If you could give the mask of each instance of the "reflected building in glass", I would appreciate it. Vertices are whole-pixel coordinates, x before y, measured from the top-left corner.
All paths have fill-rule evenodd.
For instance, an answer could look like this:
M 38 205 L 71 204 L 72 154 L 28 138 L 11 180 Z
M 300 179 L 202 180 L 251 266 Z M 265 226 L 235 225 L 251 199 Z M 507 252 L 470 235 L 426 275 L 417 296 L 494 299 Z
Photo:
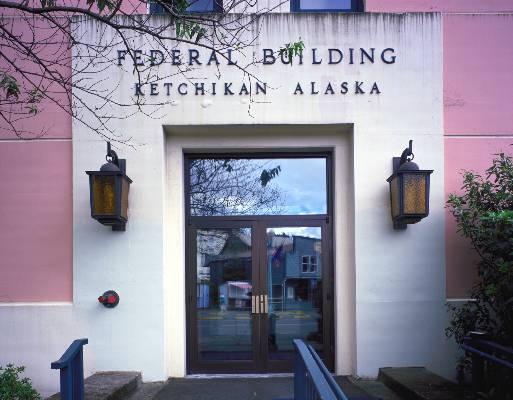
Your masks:
M 209 308 L 213 306 L 217 306 L 224 311 L 237 309 L 242 310 L 251 308 L 250 299 L 252 289 L 251 280 L 251 231 L 247 229 L 232 229 L 228 230 L 204 230 L 198 231 L 197 242 L 197 308 Z
M 322 309 L 322 292 L 321 229 L 317 227 L 290 227 L 286 228 L 271 228 L 267 230 L 267 255 L 269 306 L 269 326 L 268 349 L 270 359 L 291 359 L 293 351 L 293 339 L 300 338 L 312 344 L 318 351 L 322 351 L 323 338 L 322 331 L 323 318 Z

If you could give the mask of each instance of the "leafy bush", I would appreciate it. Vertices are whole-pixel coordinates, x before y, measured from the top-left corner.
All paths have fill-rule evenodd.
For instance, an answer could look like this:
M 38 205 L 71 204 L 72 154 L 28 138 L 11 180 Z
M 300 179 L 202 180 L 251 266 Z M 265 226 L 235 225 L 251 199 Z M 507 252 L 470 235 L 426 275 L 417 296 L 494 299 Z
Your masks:
M 33 387 L 29 378 L 21 378 L 20 374 L 24 371 L 25 367 L 21 366 L 17 367 L 12 364 L 7 364 L 6 368 L 0 367 L 0 400 L 41 400 L 41 397 Z
M 456 220 L 458 231 L 468 238 L 479 257 L 477 268 L 478 280 L 469 293 L 471 300 L 460 306 L 449 306 L 452 316 L 450 326 L 446 328 L 446 335 L 454 338 L 460 345 L 468 331 L 484 331 L 495 341 L 509 346 L 513 344 L 513 158 L 501 153 L 496 156 L 484 176 L 468 171 L 463 173 L 463 195 L 450 194 L 447 204 L 450 211 Z M 485 376 L 485 393 L 478 393 L 483 399 L 506 400 L 513 399 L 513 372 L 494 364 L 488 364 Z M 459 367 L 460 373 L 470 365 L 469 359 L 463 359 Z
M 450 307 L 454 317 L 446 331 L 448 337 L 454 336 L 458 343 L 462 343 L 465 334 L 472 330 L 485 331 L 496 340 L 508 344 L 513 344 L 513 158 L 502 153 L 496 156 L 484 177 L 478 174 L 467 171 L 463 173 L 463 195 L 450 194 L 448 201 L 448 208 L 456 220 L 458 231 L 468 238 L 479 256 L 477 270 L 479 279 L 469 294 L 474 301 L 468 302 L 459 307 Z

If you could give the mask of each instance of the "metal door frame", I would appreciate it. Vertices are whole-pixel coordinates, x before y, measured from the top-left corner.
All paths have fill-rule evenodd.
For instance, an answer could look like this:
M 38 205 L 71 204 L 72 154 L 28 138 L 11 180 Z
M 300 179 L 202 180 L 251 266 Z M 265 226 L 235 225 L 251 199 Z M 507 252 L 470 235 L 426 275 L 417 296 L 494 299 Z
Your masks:
M 231 228 L 244 227 L 252 229 L 252 278 L 253 294 L 267 294 L 267 280 L 266 231 L 267 227 L 286 227 L 317 226 L 321 227 L 322 246 L 321 257 L 323 289 L 323 342 L 324 346 L 323 359 L 329 369 L 333 371 L 335 350 L 334 329 L 334 304 L 333 231 L 333 184 L 332 151 L 304 152 L 296 150 L 292 152 L 249 152 L 239 153 L 184 153 L 185 227 L 186 267 L 185 275 L 186 311 L 186 369 L 188 374 L 199 373 L 247 373 L 292 372 L 292 361 L 268 360 L 267 321 L 266 314 L 252 314 L 253 360 L 249 361 L 213 360 L 215 361 L 198 360 L 198 351 L 196 290 L 196 230 L 206 228 Z M 191 159 L 206 158 L 254 159 L 271 158 L 322 158 L 326 158 L 327 214 L 313 215 L 257 215 L 223 216 L 190 216 L 189 181 L 189 164 Z

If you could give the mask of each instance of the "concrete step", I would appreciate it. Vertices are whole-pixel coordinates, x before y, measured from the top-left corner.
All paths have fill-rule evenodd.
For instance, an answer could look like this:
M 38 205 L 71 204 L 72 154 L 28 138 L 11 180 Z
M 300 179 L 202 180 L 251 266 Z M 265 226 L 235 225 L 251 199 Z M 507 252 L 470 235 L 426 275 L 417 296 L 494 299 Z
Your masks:
M 136 391 L 126 398 L 126 400 L 153 400 L 164 387 L 167 384 L 164 382 L 153 382 L 149 383 L 143 383 L 138 387 Z
M 408 367 L 406 368 L 381 368 L 379 371 L 378 380 L 382 382 L 400 396 L 401 399 L 408 400 L 447 400 L 470 399 L 458 385 L 429 371 L 423 367 Z
M 349 377 L 350 381 L 357 386 L 362 390 L 380 400 L 405 400 L 401 397 L 382 382 L 376 380 L 355 378 L 356 377 Z
M 261 400 L 292 399 L 294 390 L 293 377 L 224 377 L 222 378 L 175 378 L 169 379 L 155 396 L 155 400 Z M 352 383 L 346 376 L 338 376 L 334 378 L 347 396 L 349 400 L 379 400 L 376 398 Z
M 84 384 L 84 390 L 85 400 L 125 400 L 136 391 L 141 384 L 141 372 L 110 371 L 108 372 L 98 372 L 85 379 Z M 50 400 L 60 400 L 60 394 L 56 394 L 47 399 Z
M 352 378 L 347 376 L 334 376 L 335 380 L 349 400 L 380 400 L 360 386 L 355 384 Z

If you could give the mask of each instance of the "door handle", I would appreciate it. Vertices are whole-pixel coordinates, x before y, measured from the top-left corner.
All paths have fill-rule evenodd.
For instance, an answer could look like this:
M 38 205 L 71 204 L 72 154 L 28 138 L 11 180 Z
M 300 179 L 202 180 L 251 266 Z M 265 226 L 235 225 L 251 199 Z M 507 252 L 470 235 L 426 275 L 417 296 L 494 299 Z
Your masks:
M 252 305 L 252 314 L 268 314 L 268 295 L 254 295 L 256 296 L 251 296 L 252 300 L 251 299 Z
M 261 310 L 259 299 L 260 296 L 252 296 L 252 313 L 255 314 L 259 314 L 261 313 L 260 309 Z
M 268 296 L 266 295 L 261 295 L 259 296 L 260 304 L 260 310 L 262 314 L 268 314 Z

